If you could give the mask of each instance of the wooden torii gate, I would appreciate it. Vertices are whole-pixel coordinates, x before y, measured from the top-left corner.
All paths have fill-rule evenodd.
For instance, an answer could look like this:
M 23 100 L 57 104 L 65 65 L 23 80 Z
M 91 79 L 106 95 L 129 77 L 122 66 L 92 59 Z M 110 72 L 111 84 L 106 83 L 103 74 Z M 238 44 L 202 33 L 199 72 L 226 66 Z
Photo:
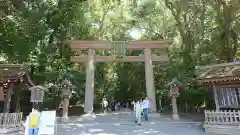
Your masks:
M 68 42 L 72 51 L 87 50 L 88 50 L 88 55 L 74 56 L 72 56 L 71 61 L 76 62 L 86 62 L 86 76 L 85 97 L 84 112 L 89 113 L 93 112 L 94 89 L 94 63 L 97 62 L 112 62 L 118 60 L 122 62 L 145 62 L 145 72 L 146 84 L 147 96 L 149 100 L 151 103 L 151 111 L 156 111 L 156 99 L 155 92 L 154 79 L 152 61 L 164 62 L 168 60 L 168 59 L 167 55 L 163 55 L 159 56 L 152 54 L 152 49 L 161 49 L 166 48 L 174 42 L 172 40 L 158 41 L 130 41 L 126 43 L 126 41 L 118 41 L 117 40 L 118 44 L 115 44 L 109 41 L 102 41 L 98 40 L 94 41 L 78 40 L 70 40 Z M 131 50 L 140 50 L 140 49 L 144 50 L 144 55 L 134 56 L 127 56 L 120 54 L 120 57 L 118 53 L 123 53 L 126 49 Z M 97 55 L 95 54 L 95 50 L 115 50 L 115 55 L 113 56 L 103 56 Z

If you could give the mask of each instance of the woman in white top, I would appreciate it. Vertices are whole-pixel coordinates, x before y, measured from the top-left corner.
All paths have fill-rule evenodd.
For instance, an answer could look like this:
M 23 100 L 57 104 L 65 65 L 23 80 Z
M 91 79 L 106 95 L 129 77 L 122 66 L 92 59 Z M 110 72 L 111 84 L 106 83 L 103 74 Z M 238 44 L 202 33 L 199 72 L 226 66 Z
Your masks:
M 104 113 L 106 113 L 108 105 L 108 103 L 106 99 L 104 98 L 102 103 L 103 105 Z
M 142 109 L 141 105 L 139 101 L 137 101 L 135 105 L 136 119 L 136 121 L 135 122 L 139 125 L 141 125 L 141 113 Z

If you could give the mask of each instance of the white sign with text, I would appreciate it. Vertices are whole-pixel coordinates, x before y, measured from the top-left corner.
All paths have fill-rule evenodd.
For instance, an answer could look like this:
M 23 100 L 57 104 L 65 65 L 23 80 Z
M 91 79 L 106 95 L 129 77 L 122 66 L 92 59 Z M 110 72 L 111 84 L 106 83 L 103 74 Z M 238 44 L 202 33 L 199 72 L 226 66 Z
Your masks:
M 56 111 L 42 111 L 41 114 L 41 116 L 39 120 L 39 135 L 54 135 L 55 130 L 56 118 Z

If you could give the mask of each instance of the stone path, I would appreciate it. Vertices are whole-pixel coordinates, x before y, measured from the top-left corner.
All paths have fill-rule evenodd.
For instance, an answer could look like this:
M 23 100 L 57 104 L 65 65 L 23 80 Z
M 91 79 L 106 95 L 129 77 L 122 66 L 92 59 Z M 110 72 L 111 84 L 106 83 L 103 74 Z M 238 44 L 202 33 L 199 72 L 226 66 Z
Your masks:
M 97 115 L 95 119 L 89 120 L 85 120 L 79 117 L 71 117 L 68 123 L 58 123 L 58 131 L 57 135 L 214 135 L 216 134 L 205 133 L 201 127 L 201 123 L 187 120 L 173 121 L 169 118 L 157 115 L 151 115 L 150 121 L 147 122 L 143 121 L 142 126 L 139 126 L 134 123 L 134 115 L 129 112 L 118 112 L 120 113 L 105 114 L 101 114 Z

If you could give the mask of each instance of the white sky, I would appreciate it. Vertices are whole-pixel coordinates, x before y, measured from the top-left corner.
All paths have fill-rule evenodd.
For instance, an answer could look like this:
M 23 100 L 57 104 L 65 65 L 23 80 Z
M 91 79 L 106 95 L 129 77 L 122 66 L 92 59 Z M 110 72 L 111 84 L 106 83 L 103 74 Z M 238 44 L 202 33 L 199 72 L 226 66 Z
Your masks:
M 131 37 L 136 40 L 140 39 L 144 32 L 145 31 L 141 31 L 138 29 L 131 29 L 133 30 L 129 30 L 128 33 L 128 35 L 129 33 Z
M 139 40 L 143 34 L 144 32 L 145 34 L 145 30 L 141 30 L 136 28 L 132 28 L 131 30 L 128 30 L 126 34 L 128 34 L 135 40 Z M 99 28 L 99 24 L 94 23 L 93 22 L 92 27 L 97 28 Z

